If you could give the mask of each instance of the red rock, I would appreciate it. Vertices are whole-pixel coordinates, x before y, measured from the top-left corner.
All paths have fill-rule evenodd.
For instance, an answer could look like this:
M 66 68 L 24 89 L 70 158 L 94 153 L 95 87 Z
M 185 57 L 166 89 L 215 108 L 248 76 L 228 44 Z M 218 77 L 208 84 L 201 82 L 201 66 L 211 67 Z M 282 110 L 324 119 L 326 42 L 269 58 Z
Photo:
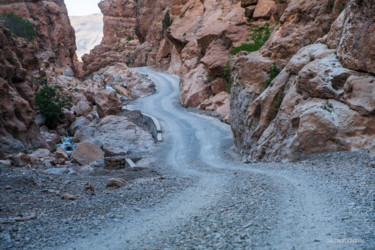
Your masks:
M 340 42 L 338 46 L 338 56 L 345 67 L 359 71 L 364 71 L 370 73 L 375 74 L 375 23 L 374 16 L 375 8 L 373 0 L 364 0 L 362 1 L 351 1 L 345 11 L 345 15 L 342 26 L 343 28 L 340 38 Z
M 228 84 L 228 82 L 222 78 L 216 78 L 216 79 L 212 81 L 211 85 L 212 87 L 212 91 L 214 95 L 215 95 L 223 91 L 227 90 Z
M 84 116 L 91 112 L 92 110 L 92 106 L 86 101 L 79 101 L 76 106 L 73 107 L 75 113 L 79 116 Z
M 241 0 L 241 7 L 245 8 L 251 5 L 256 5 L 258 1 L 259 0 Z
M 97 111 L 100 117 L 104 117 L 108 115 L 116 115 L 120 113 L 121 111 L 121 105 L 119 101 L 115 92 L 111 90 L 101 90 L 96 94 L 95 99 L 95 103 L 97 106 Z
M 56 151 L 54 158 L 57 159 L 62 159 L 67 160 L 69 159 L 69 155 L 68 154 L 65 150 L 66 149 L 60 148 L 59 147 Z
M 253 15 L 252 18 L 256 20 L 259 19 L 269 19 L 271 15 L 271 11 L 273 6 L 275 5 L 275 1 L 271 0 L 258 0 L 258 2 L 257 4 Z
M 124 187 L 126 185 L 125 181 L 119 178 L 112 178 L 108 180 L 106 186 L 108 188 L 113 188 L 118 189 Z
M 77 161 L 80 165 L 87 165 L 98 160 L 100 160 L 104 159 L 104 153 L 99 147 L 94 144 L 90 142 L 88 142 L 78 143 L 72 154 L 72 158 Z
M 74 200 L 77 198 L 75 196 L 67 193 L 66 193 L 62 195 L 61 194 L 61 199 L 68 200 Z

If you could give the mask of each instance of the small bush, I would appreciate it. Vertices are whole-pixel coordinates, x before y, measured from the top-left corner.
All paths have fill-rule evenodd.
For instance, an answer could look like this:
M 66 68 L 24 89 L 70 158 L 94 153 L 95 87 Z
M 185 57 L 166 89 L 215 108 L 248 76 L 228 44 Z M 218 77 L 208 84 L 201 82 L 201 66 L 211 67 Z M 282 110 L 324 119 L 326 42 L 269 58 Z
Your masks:
M 315 59 L 315 55 L 311 52 L 313 51 L 309 51 L 309 59 L 310 61 L 314 61 Z
M 269 38 L 274 28 L 275 27 L 270 27 L 269 23 L 266 23 L 264 26 L 251 29 L 250 32 L 249 36 L 246 40 L 251 42 L 249 43 L 243 43 L 239 46 L 232 49 L 231 52 L 232 55 L 235 55 L 241 51 L 253 52 L 259 50 L 266 42 Z
M 144 64 L 147 65 L 148 61 L 148 53 L 146 53 L 145 56 L 145 60 Z
M 261 90 L 264 91 L 270 84 L 278 75 L 280 73 L 281 69 L 279 69 L 275 63 L 271 65 L 270 68 L 269 78 L 265 81 L 261 83 Z
M 163 33 L 165 29 L 166 30 L 172 23 L 170 16 L 170 14 L 169 10 L 165 13 L 162 23 L 162 31 Z
M 46 117 L 46 125 L 50 128 L 55 128 L 60 120 L 61 116 L 63 113 L 63 109 L 70 106 L 72 101 L 72 96 L 62 96 L 61 89 L 59 86 L 52 87 L 48 86 L 45 86 L 35 93 L 35 97 L 36 105 L 38 106 L 40 113 Z
M 204 82 L 204 84 L 206 84 L 210 83 L 214 80 L 213 76 L 208 76 Z
M 282 93 L 278 93 L 273 103 L 273 105 L 275 109 L 276 112 L 278 112 L 280 107 L 283 100 L 283 95 Z
M 10 30 L 14 36 L 22 37 L 30 41 L 33 40 L 36 34 L 33 24 L 27 19 L 21 17 L 13 13 L 9 13 L 11 14 L 5 14 L 0 17 L 0 20 L 2 20 L 4 24 L 4 26 Z

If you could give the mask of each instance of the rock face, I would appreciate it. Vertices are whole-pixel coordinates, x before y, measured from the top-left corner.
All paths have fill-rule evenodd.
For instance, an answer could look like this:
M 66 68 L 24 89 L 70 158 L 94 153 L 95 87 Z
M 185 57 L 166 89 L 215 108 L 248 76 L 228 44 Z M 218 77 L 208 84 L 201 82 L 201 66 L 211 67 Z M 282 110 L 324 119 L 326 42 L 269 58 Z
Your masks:
M 107 31 L 101 44 L 87 56 L 83 57 L 86 75 L 105 65 L 112 65 L 119 61 L 136 66 L 151 65 L 175 73 L 181 74 L 181 103 L 187 107 L 197 107 L 206 100 L 226 89 L 228 84 L 223 77 L 223 71 L 231 49 L 245 41 L 250 26 L 246 22 L 245 9 L 241 7 L 241 1 L 224 0 L 219 2 L 213 0 L 205 1 L 192 1 L 140 0 L 136 1 L 132 0 L 103 1 L 100 6 L 104 15 L 104 27 Z M 228 115 L 226 109 L 213 110 L 223 116 Z M 166 14 L 169 10 L 170 20 L 166 20 Z M 169 22 L 169 26 L 163 27 L 163 19 L 165 24 Z M 256 1 L 247 4 L 256 4 Z M 129 38 L 135 39 L 129 42 Z M 220 86 L 218 91 L 218 81 Z
M 338 25 L 343 29 L 336 34 L 336 40 L 339 41 L 337 53 L 342 64 L 346 67 L 354 70 L 367 72 L 375 74 L 375 18 L 374 14 L 375 8 L 373 1 L 368 0 L 362 1 L 350 1 L 347 10 L 343 14 L 343 23 L 339 23 L 342 20 L 338 20 Z
M 347 150 L 356 150 L 370 147 L 375 137 L 374 130 L 374 80 L 372 67 L 373 59 L 371 45 L 365 45 L 374 35 L 374 21 L 371 1 L 350 1 L 344 11 L 339 15 L 339 9 L 344 10 L 345 1 L 338 1 L 333 5 L 328 1 L 303 1 L 291 0 L 281 18 L 280 24 L 260 51 L 247 54 L 242 52 L 231 60 L 233 83 L 231 94 L 231 123 L 236 145 L 247 161 L 297 160 L 306 155 L 314 153 Z M 274 62 L 283 70 L 263 92 L 262 84 L 269 78 L 270 67 Z
M 132 51 L 134 51 L 137 46 L 139 46 L 139 42 L 135 33 L 135 27 L 137 12 L 137 1 L 131 0 L 108 0 L 99 2 L 99 6 L 103 14 L 104 28 L 103 26 L 104 36 L 101 43 L 97 46 L 88 54 L 83 56 L 82 59 L 84 63 L 83 70 L 81 77 L 85 77 L 101 69 L 115 64 L 119 62 L 122 63 L 126 63 L 129 65 L 133 64 Z
M 144 75 L 133 71 L 128 68 L 126 64 L 120 63 L 116 63 L 115 65 L 106 67 L 96 72 L 91 77 L 96 80 L 102 80 L 104 84 L 108 86 L 112 86 L 121 95 L 125 96 L 129 99 L 134 99 L 150 95 L 156 91 L 155 84 Z
M 55 0 L 53 1 L 0 1 L 0 20 L 5 14 L 13 13 L 29 20 L 35 30 L 35 34 L 30 41 L 21 37 L 17 37 L 11 34 L 11 31 L 4 27 L 0 26 L 0 51 L 1 56 L 0 69 L 0 110 L 2 115 L 0 117 L 0 158 L 4 158 L 5 155 L 17 152 L 28 151 L 33 149 L 47 146 L 35 122 L 35 115 L 36 117 L 34 98 L 34 92 L 38 86 L 32 81 L 33 77 L 38 78 L 45 77 L 43 69 L 46 65 L 57 67 L 62 74 L 73 75 L 76 70 L 75 49 L 75 40 L 74 31 L 70 24 L 67 14 L 67 11 L 63 0 Z

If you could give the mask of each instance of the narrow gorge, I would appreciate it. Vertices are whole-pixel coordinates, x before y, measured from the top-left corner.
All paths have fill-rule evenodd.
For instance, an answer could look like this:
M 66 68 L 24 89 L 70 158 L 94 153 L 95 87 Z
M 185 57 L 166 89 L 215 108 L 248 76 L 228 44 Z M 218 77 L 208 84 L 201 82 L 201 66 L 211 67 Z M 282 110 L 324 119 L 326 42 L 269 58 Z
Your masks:
M 375 247 L 375 184 L 375 4 L 370 0 L 102 0 L 98 4 L 102 13 L 85 17 L 70 17 L 64 0 L 0 0 L 0 248 L 50 249 L 179 249 L 183 248 L 214 249 L 370 249 Z

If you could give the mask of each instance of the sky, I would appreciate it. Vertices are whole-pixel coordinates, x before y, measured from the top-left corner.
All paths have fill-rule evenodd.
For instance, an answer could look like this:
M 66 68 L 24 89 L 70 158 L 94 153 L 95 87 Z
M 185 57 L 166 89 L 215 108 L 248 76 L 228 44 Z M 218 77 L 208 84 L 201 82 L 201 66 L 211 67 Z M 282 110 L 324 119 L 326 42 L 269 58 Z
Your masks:
M 97 13 L 101 13 L 100 8 L 99 10 L 98 4 L 101 0 L 65 0 L 65 3 L 67 7 L 69 16 L 83 16 L 92 14 Z

